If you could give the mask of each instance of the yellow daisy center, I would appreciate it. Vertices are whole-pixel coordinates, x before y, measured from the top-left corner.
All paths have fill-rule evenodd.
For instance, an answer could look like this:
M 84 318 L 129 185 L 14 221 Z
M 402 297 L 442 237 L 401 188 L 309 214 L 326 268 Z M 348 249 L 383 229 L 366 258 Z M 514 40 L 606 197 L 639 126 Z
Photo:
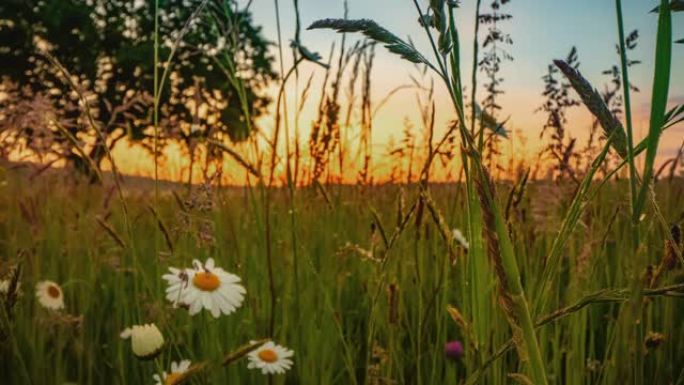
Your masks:
M 277 353 L 273 350 L 269 349 L 263 349 L 258 353 L 258 357 L 263 361 L 268 363 L 272 363 L 278 361 L 278 357 Z
M 220 281 L 217 275 L 210 272 L 199 272 L 194 275 L 193 280 L 193 285 L 200 290 L 205 291 L 210 291 L 208 292 L 215 291 L 220 285 Z
M 59 298 L 61 293 L 60 290 L 60 289 L 53 285 L 49 285 L 47 289 L 47 292 L 48 296 L 54 299 L 55 299 Z
M 176 385 L 179 381 L 181 379 L 182 373 L 178 372 L 174 372 L 169 374 L 168 374 L 164 382 L 165 385 Z

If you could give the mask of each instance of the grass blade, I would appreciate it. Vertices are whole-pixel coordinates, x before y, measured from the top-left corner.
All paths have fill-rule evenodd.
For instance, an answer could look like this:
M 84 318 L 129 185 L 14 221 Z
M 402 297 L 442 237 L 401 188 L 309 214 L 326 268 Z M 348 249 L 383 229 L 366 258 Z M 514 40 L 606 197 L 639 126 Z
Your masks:
M 664 126 L 667 102 L 669 93 L 669 86 L 672 50 L 672 25 L 671 12 L 666 0 L 661 0 L 658 24 L 658 28 L 656 45 L 654 78 L 652 95 L 649 133 L 647 139 L 647 146 L 643 177 L 644 182 L 640 189 L 636 204 L 635 217 L 639 216 L 646 200 L 646 196 L 652 182 L 659 140 Z

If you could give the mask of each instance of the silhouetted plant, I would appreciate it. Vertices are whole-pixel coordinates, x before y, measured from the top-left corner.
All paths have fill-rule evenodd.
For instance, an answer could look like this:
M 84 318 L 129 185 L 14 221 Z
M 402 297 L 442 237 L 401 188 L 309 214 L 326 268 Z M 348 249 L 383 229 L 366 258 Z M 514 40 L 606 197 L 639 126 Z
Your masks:
M 500 75 L 501 67 L 504 61 L 513 61 L 513 57 L 507 50 L 513 43 L 512 37 L 501 29 L 501 22 L 509 21 L 514 17 L 509 13 L 505 13 L 502 9 L 511 0 L 495 0 L 490 4 L 491 12 L 478 15 L 480 23 L 488 27 L 486 36 L 482 43 L 483 55 L 478 64 L 480 71 L 484 72 L 487 80 L 483 85 L 485 89 L 485 97 L 482 103 L 482 109 L 495 119 L 502 107 L 498 104 L 497 97 L 505 92 L 501 87 L 504 80 Z M 485 139 L 485 146 L 483 156 L 487 167 L 492 170 L 502 171 L 501 166 L 496 163 L 496 159 L 500 154 L 500 136 L 490 132 Z
M 570 162 L 574 152 L 576 140 L 566 133 L 567 118 L 566 114 L 569 109 L 581 103 L 570 92 L 572 87 L 568 80 L 561 76 L 558 69 L 553 63 L 547 66 L 547 74 L 543 76 L 544 88 L 542 95 L 544 102 L 536 111 L 542 111 L 548 116 L 540 134 L 541 139 L 547 134 L 550 140 L 544 151 L 555 160 L 553 168 L 557 174 L 557 178 L 562 179 L 566 175 L 576 181 L 575 173 Z M 576 48 L 572 47 L 566 58 L 568 65 L 576 70 L 579 66 L 578 56 Z

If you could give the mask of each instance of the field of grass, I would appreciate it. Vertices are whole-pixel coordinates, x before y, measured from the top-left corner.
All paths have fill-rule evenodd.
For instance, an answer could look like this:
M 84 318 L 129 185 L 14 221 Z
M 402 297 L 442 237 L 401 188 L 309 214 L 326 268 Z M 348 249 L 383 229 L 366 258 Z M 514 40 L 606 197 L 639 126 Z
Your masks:
M 0 47 L 0 62 L 12 64 L 0 83 L 0 384 L 317 384 L 390 385 L 395 384 L 684 385 L 684 284 L 682 227 L 684 223 L 684 143 L 675 156 L 659 166 L 662 132 L 684 122 L 684 105 L 671 106 L 672 50 L 682 41 L 673 36 L 673 13 L 684 10 L 680 1 L 660 0 L 652 43 L 655 49 L 648 132 L 640 142 L 635 138 L 630 95 L 638 90 L 628 81 L 639 31 L 626 34 L 621 0 L 614 1 L 618 53 L 604 92 L 580 74 L 577 50 L 549 65 L 539 109 L 548 120 L 540 130 L 545 144 L 535 165 L 513 158 L 505 170 L 499 149 L 512 134 L 500 118 L 497 98 L 502 92 L 501 64 L 512 59 L 506 49 L 514 41 L 500 28 L 513 17 L 503 8 L 509 1 L 475 2 L 472 63 L 462 63 L 459 18 L 460 2 L 448 0 L 409 1 L 430 48 L 423 50 L 370 19 L 349 19 L 346 1 L 344 18 L 301 22 L 299 0 L 293 0 L 294 34 L 289 46 L 282 37 L 279 1 L 275 0 L 277 35 L 271 43 L 252 22 L 249 6 L 230 0 L 171 1 L 108 2 L 108 7 L 55 0 L 48 5 L 0 4 L 0 31 L 23 37 L 17 48 Z M 372 123 L 376 112 L 397 90 L 414 88 L 422 120 L 422 139 L 407 120 L 399 146 L 388 150 L 392 183 L 376 180 Z M 378 101 L 370 96 L 375 49 L 384 49 L 421 73 L 409 87 L 399 86 Z M 154 168 L 150 179 L 122 175 L 112 152 L 121 138 L 146 149 Z M 307 136 L 299 130 L 314 75 L 304 84 L 299 65 L 307 62 L 324 73 L 318 109 Z M 159 180 L 168 144 L 178 145 L 187 166 L 183 184 Z M 306 27 L 313 33 L 343 33 L 326 60 L 305 47 L 299 32 Z M 572 106 L 592 113 L 588 144 L 582 149 L 566 130 L 579 125 L 565 116 Z M 436 135 L 436 88 L 442 92 L 454 119 Z M 95 44 L 92 50 L 69 51 L 75 38 Z M 88 26 L 81 31 L 59 29 L 61 19 Z M 244 179 L 223 168 L 227 160 L 239 167 Z M 437 164 L 448 171 L 447 183 L 438 183 Z M 262 131 L 261 120 L 273 118 L 272 131 Z M 223 187 L 226 174 L 243 187 Z M 292 52 L 291 67 L 285 68 L 284 52 Z M 487 91 L 480 107 L 478 89 Z M 35 163 L 17 163 L 25 155 Z
M 20 293 L 12 307 L 3 306 L 0 374 L 6 384 L 66 384 L 153 383 L 152 375 L 180 358 L 207 364 L 190 383 L 392 384 L 439 384 L 479 379 L 482 384 L 511 383 L 510 375 L 525 370 L 513 348 L 489 362 L 511 337 L 510 327 L 498 305 L 496 285 L 487 261 L 476 261 L 463 247 L 442 238 L 455 228 L 464 228 L 467 220 L 464 185 L 431 185 L 431 198 L 421 200 L 418 186 L 384 186 L 369 188 L 328 186 L 327 198 L 314 188 L 297 190 L 291 203 L 286 190 L 194 188 L 161 191 L 157 217 L 151 209 L 155 194 L 144 189 L 124 190 L 128 214 L 126 218 L 112 187 L 75 183 L 59 175 L 29 180 L 10 169 L 4 173 L 0 204 L 3 275 L 19 267 Z M 560 309 L 551 322 L 538 328 L 539 345 L 551 384 L 615 384 L 639 377 L 649 384 L 682 383 L 684 364 L 684 303 L 679 299 L 684 291 L 681 266 L 665 271 L 655 282 L 648 281 L 666 256 L 662 232 L 649 214 L 640 223 L 644 246 L 635 258 L 630 258 L 630 218 L 625 212 L 624 181 L 604 186 L 586 207 L 562 254 L 560 272 L 551 284 L 544 312 L 536 317 L 538 321 Z M 572 198 L 573 191 L 549 182 L 530 183 L 509 210 L 508 226 L 518 258 L 524 288 L 532 302 L 540 295 L 536 287 L 549 249 Z M 247 292 L 244 305 L 235 313 L 215 319 L 206 310 L 195 316 L 165 300 L 163 275 L 169 266 L 179 267 L 212 257 L 218 265 L 241 277 Z M 258 372 L 248 370 L 244 358 L 222 367 L 224 357 L 250 341 L 269 337 L 295 351 L 293 370 L 269 380 Z M 131 353 L 130 342 L 118 337 L 127 325 L 154 322 L 168 342 L 159 358 L 142 362 Z M 666 219 L 679 224 L 684 216 L 684 183 L 677 179 L 656 187 Z M 43 309 L 34 296 L 34 284 L 49 278 L 63 287 L 65 307 L 61 312 Z M 457 361 L 444 356 L 444 345 L 451 340 L 463 341 L 465 355 Z M 634 294 L 635 276 L 646 282 L 638 294 Z M 477 268 L 485 268 L 485 282 L 477 282 Z M 511 186 L 499 185 L 502 202 Z M 643 374 L 635 373 L 637 361 Z

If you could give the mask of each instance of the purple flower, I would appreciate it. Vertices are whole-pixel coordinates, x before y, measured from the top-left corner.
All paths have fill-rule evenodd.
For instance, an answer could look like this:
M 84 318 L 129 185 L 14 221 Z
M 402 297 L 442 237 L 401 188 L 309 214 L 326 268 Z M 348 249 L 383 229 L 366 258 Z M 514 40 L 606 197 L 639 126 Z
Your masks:
M 444 352 L 447 357 L 454 360 L 458 360 L 463 356 L 464 352 L 464 348 L 461 342 L 457 340 L 453 340 L 455 341 L 450 341 L 445 344 Z

